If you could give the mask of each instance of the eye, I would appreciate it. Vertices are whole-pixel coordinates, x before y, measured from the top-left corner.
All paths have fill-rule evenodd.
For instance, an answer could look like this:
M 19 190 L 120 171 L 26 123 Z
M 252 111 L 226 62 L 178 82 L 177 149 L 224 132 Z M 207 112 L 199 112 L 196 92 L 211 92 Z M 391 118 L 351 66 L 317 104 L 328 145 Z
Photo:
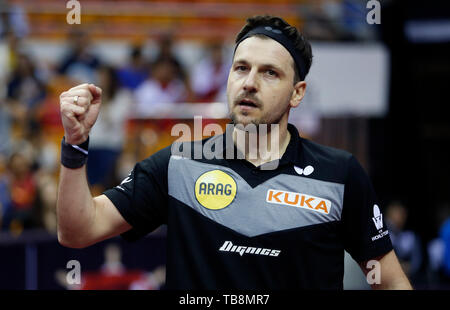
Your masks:
M 246 66 L 240 65 L 236 67 L 235 70 L 238 71 L 244 71 L 248 68 Z
M 267 74 L 271 76 L 275 76 L 274 77 L 278 76 L 277 72 L 273 71 L 275 70 L 270 70 L 270 69 L 266 71 Z

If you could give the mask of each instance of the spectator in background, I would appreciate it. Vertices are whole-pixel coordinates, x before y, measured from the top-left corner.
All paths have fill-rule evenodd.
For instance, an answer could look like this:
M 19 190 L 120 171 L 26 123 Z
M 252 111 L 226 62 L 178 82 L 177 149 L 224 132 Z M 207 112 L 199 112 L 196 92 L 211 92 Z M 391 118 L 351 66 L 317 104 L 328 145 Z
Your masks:
M 311 39 L 318 40 L 325 40 L 329 41 L 338 40 L 344 41 L 365 40 L 374 38 L 376 28 L 370 26 L 366 21 L 367 7 L 367 0 L 318 0 L 312 1 L 305 6 L 302 12 L 303 17 L 309 21 L 304 26 L 304 34 Z
M 304 26 L 304 33 L 308 38 L 316 40 L 339 40 L 344 35 L 343 32 L 342 18 L 343 8 L 342 1 L 330 0 L 321 0 L 319 1 L 311 1 L 309 5 L 305 7 L 303 12 L 308 22 Z
M 422 265 L 422 260 L 421 243 L 418 236 L 413 231 L 405 230 L 405 226 L 408 216 L 408 211 L 402 203 L 398 201 L 394 201 L 387 206 L 386 213 L 386 221 L 390 234 L 391 239 L 395 252 L 396 253 L 404 271 L 407 275 L 414 282 Z
M 105 247 L 104 252 L 105 259 L 103 263 L 100 268 L 100 271 L 105 274 L 114 275 L 120 275 L 126 273 L 126 268 L 122 261 L 122 251 L 119 245 L 111 243 Z
M 48 80 L 46 84 L 46 97 L 40 105 L 37 111 L 36 116 L 37 121 L 41 127 L 44 132 L 60 132 L 61 127 L 60 116 L 59 96 L 63 89 L 71 88 L 73 85 L 73 81 L 69 78 L 65 76 L 57 75 Z
M 3 229 L 11 231 L 16 234 L 20 234 L 23 229 L 33 228 L 37 226 L 39 221 L 39 215 L 37 211 L 34 207 L 36 202 L 37 194 L 36 180 L 31 169 L 31 163 L 29 158 L 21 152 L 15 152 L 10 157 L 7 166 L 7 170 L 0 180 L 0 191 L 9 193 L 9 197 L 2 197 L 3 215 Z
M 440 230 L 440 237 L 443 242 L 444 246 L 443 265 L 443 271 L 445 275 L 449 280 L 450 278 L 450 218 L 448 218 L 443 224 Z
M 27 136 L 27 141 L 29 141 L 31 145 L 32 149 L 33 166 L 34 170 L 39 173 L 43 173 L 56 174 L 59 169 L 58 161 L 59 159 L 58 155 L 59 151 L 56 145 L 51 141 L 48 138 L 43 131 L 40 125 L 36 123 L 31 129 Z
M 174 69 L 174 73 L 177 79 L 183 82 L 186 92 L 186 97 L 185 101 L 190 102 L 194 101 L 194 94 L 191 88 L 190 78 L 186 70 L 183 66 L 181 61 L 178 58 L 173 52 L 173 46 L 174 42 L 172 34 L 165 34 L 159 39 L 158 46 L 158 52 L 156 57 L 152 63 L 159 63 L 164 62 L 171 63 Z
M 10 194 L 7 185 L 5 181 L 6 165 L 6 158 L 0 151 L 0 231 L 2 230 L 4 213 L 7 208 L 10 208 Z
M 0 110 L 1 115 L 0 117 L 5 123 L 1 125 L 7 131 L 0 135 L 2 139 L 0 149 L 9 148 L 3 151 L 7 156 L 11 155 L 13 148 L 20 149 L 21 153 L 26 154 L 29 166 L 33 164 L 33 151 L 27 139 L 34 134 L 33 128 L 37 125 L 37 113 L 46 95 L 45 82 L 40 78 L 40 74 L 29 56 L 24 54 L 18 54 L 16 58 L 16 65 L 10 75 L 7 85 L 6 103 Z
M 12 154 L 7 161 L 0 154 L 0 228 L 19 235 L 24 229 L 44 227 L 49 232 L 56 233 L 56 205 L 57 187 L 55 175 L 59 166 L 57 155 L 58 151 L 53 143 L 49 141 L 39 125 L 35 126 L 26 130 L 22 139 L 15 141 L 12 147 Z
M 168 103 L 174 103 L 185 102 L 188 96 L 185 84 L 179 77 L 176 63 L 167 58 L 158 58 L 152 65 L 152 76 L 144 82 L 141 86 L 136 89 L 134 93 L 136 101 L 135 111 L 135 115 L 142 117 L 148 116 L 155 112 L 157 107 Z
M 39 218 L 40 216 L 40 224 L 50 233 L 57 234 L 56 210 L 57 188 L 57 184 L 55 180 L 51 174 L 41 172 L 37 181 L 38 190 L 39 196 L 38 207 L 40 211 Z
M 10 32 L 5 35 L 6 50 L 4 55 L 6 56 L 1 63 L 3 67 L 0 73 L 0 79 L 10 76 L 11 72 L 17 67 L 18 59 L 19 55 L 26 54 L 25 49 L 23 45 L 23 41 L 12 32 Z
M 125 66 L 119 69 L 117 73 L 121 86 L 128 89 L 133 90 L 135 89 L 147 79 L 149 74 L 149 66 L 144 58 L 142 54 L 142 48 L 139 44 L 132 47 L 130 55 L 129 63 Z
M 4 38 L 9 33 L 14 33 L 14 35 L 18 37 L 22 37 L 26 36 L 29 32 L 29 27 L 27 17 L 25 12 L 22 7 L 16 4 L 9 4 L 10 1 L 6 0 L 0 0 L 0 39 Z
M 67 75 L 77 83 L 80 81 L 93 83 L 95 80 L 96 69 L 100 64 L 98 57 L 93 52 L 91 46 L 90 38 L 87 32 L 81 31 L 76 31 L 71 33 L 68 40 L 71 45 L 69 52 L 62 62 L 58 70 L 59 73 Z
M 230 67 L 230 63 L 224 60 L 222 45 L 219 42 L 211 44 L 208 48 L 208 56 L 203 58 L 194 68 L 192 75 L 192 87 L 198 102 L 226 102 L 226 88 L 228 75 Z
M 0 157 L 8 155 L 11 147 L 11 120 L 9 112 L 5 104 L 0 100 Z
M 141 278 L 131 283 L 129 289 L 132 290 L 158 290 L 164 287 L 166 274 L 166 270 L 165 266 L 158 266 L 152 271 L 148 273 L 142 275 Z
M 0 54 L 7 56 L 0 59 L 0 142 L 0 153 L 7 157 L 9 156 L 13 141 L 12 142 L 13 125 L 16 123 L 24 127 L 26 120 L 27 111 L 25 105 L 13 98 L 7 98 L 8 92 L 12 92 L 12 85 L 10 85 L 18 74 L 18 56 L 23 54 L 18 51 L 21 49 L 20 39 L 12 32 L 6 33 L 6 45 L 0 46 L 3 51 L 0 51 Z
M 175 69 L 175 73 L 180 80 L 184 80 L 187 76 L 186 72 L 178 58 L 174 55 L 173 50 L 173 45 L 174 41 L 172 35 L 166 34 L 159 38 L 158 43 L 158 51 L 155 58 L 154 57 L 153 62 L 156 62 L 160 60 L 167 60 L 173 63 Z
M 39 103 L 45 98 L 45 83 L 40 79 L 39 74 L 35 67 L 35 66 L 30 57 L 24 54 L 17 55 L 17 63 L 10 76 L 7 87 L 7 101 L 13 116 L 17 120 L 23 120 L 29 118 L 34 112 Z
M 55 175 L 57 174 L 59 168 L 58 159 L 58 150 L 55 144 L 51 142 L 39 124 L 37 124 L 29 134 L 27 139 L 30 143 L 32 148 L 33 167 L 36 183 L 37 195 L 34 207 L 36 211 L 38 219 L 35 224 L 40 227 L 44 227 L 49 232 L 56 233 L 56 208 L 57 186 Z
M 92 128 L 90 135 L 88 170 L 88 179 L 91 185 L 97 186 L 99 192 L 117 182 L 114 175 L 117 160 L 123 148 L 125 140 L 126 126 L 132 101 L 132 93 L 124 88 L 120 88 L 115 69 L 109 66 L 101 66 L 97 72 L 99 85 L 102 89 L 103 102 L 101 111 L 96 122 L 96 128 Z
M 450 289 L 450 204 L 444 203 L 438 206 L 436 214 L 436 220 L 438 237 L 430 241 L 427 246 L 429 264 L 428 266 L 430 285 L 438 284 L 438 289 Z

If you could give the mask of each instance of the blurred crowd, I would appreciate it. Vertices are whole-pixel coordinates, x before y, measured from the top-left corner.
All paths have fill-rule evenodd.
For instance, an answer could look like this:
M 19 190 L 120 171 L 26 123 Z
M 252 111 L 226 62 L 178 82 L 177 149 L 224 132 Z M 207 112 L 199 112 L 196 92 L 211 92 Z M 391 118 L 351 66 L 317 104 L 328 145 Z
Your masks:
M 59 108 L 59 94 L 80 83 L 93 83 L 102 88 L 102 108 L 96 123 L 90 134 L 88 169 L 88 179 L 94 194 L 100 194 L 104 189 L 117 185 L 129 171 L 137 157 L 124 151 L 128 120 L 132 118 L 143 118 L 154 114 L 158 106 L 170 103 L 191 103 L 226 102 L 225 93 L 229 64 L 225 59 L 222 43 L 217 41 L 205 43 L 204 52 L 198 64 L 190 72 L 173 53 L 173 39 L 169 34 L 158 37 L 153 58 L 144 56 L 142 44 L 130 44 L 128 62 L 120 66 L 105 62 L 92 48 L 90 37 L 86 32 L 78 31 L 71 33 L 67 41 L 67 51 L 62 59 L 44 66 L 23 46 L 25 36 L 19 37 L 15 31 L 3 32 L 1 39 L 8 49 L 7 74 L 5 78 L 5 90 L 0 96 L 0 228 L 17 235 L 25 229 L 42 228 L 54 233 L 56 229 L 55 207 L 59 166 L 59 144 L 63 134 Z

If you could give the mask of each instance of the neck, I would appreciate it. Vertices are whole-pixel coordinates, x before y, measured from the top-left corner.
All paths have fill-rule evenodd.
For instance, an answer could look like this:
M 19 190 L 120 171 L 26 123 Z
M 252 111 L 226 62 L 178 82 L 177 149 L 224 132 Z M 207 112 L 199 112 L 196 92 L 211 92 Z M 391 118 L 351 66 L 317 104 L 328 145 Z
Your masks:
M 265 163 L 273 161 L 281 158 L 286 150 L 290 140 L 291 136 L 287 128 L 287 122 L 281 122 L 278 124 L 278 130 L 270 125 L 266 126 L 268 131 L 264 132 L 259 128 L 256 133 L 241 130 L 235 127 L 233 131 L 233 141 L 238 151 L 245 155 L 245 159 L 255 166 L 259 166 Z

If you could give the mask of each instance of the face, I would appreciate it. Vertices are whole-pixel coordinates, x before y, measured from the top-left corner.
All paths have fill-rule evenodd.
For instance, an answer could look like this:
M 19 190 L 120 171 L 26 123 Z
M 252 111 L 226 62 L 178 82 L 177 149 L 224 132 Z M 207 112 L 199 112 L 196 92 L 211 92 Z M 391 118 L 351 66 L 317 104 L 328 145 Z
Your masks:
M 153 69 L 152 75 L 154 79 L 158 81 L 163 84 L 168 83 L 174 79 L 176 74 L 176 70 L 174 66 L 171 62 L 167 61 L 165 61 L 156 65 Z
M 398 229 L 403 229 L 404 226 L 406 222 L 407 216 L 407 212 L 405 208 L 401 205 L 393 205 L 388 209 L 387 216 L 390 222 Z
M 10 170 L 12 174 L 16 177 L 21 177 L 27 174 L 28 173 L 30 168 L 28 160 L 26 157 L 19 153 L 18 153 L 14 155 L 13 156 L 10 161 Z
M 229 76 L 227 86 L 227 95 L 231 118 L 235 124 L 241 124 L 245 126 L 249 124 L 272 124 L 287 121 L 289 109 L 298 105 L 303 96 L 306 85 L 306 82 L 299 82 L 294 86 L 294 76 L 293 59 L 287 50 L 275 40 L 255 37 L 250 37 L 241 42 L 236 50 Z

